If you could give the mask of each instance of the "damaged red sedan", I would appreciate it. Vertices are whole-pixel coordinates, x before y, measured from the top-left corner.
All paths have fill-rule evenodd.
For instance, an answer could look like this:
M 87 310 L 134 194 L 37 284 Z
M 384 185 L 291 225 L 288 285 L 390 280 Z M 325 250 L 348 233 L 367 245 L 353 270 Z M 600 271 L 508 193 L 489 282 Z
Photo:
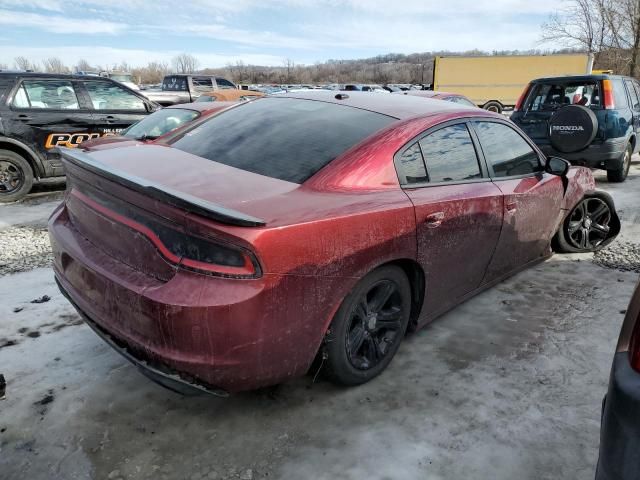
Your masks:
M 442 101 L 397 96 L 314 91 L 261 99 L 234 106 L 173 138 L 168 145 L 144 145 L 88 153 L 68 150 L 62 152 L 67 175 L 65 202 L 52 214 L 49 223 L 56 280 L 91 328 L 149 376 L 168 387 L 184 392 L 196 389 L 222 394 L 272 385 L 306 373 L 317 357 L 330 380 L 350 386 L 368 381 L 386 369 L 409 328 L 419 328 L 476 293 L 551 255 L 553 246 L 564 251 L 597 250 L 612 240 L 620 226 L 610 197 L 597 191 L 590 171 L 544 155 L 517 127 L 499 115 Z

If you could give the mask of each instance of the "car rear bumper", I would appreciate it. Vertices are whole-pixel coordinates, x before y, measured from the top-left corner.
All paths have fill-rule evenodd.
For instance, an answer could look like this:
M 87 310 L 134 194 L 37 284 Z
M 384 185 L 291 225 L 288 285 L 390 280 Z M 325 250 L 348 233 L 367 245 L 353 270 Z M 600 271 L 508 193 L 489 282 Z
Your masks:
M 56 276 L 56 282 L 61 292 L 76 309 L 83 319 L 91 329 L 115 350 L 136 366 L 144 375 L 159 384 L 173 391 L 186 395 L 197 395 L 203 393 L 207 393 L 223 397 L 228 396 L 228 392 L 213 386 L 202 383 L 196 379 L 188 380 L 182 378 L 179 373 L 163 364 L 155 362 L 151 360 L 125 343 L 115 338 L 86 315 L 75 303 Z
M 596 476 L 596 480 L 626 480 L 637 479 L 640 471 L 640 374 L 631 368 L 627 352 L 618 352 L 614 358 L 608 392 L 603 407 L 600 442 L 600 451 Z
M 133 268 L 108 254 L 82 236 L 74 227 L 64 205 L 55 211 L 49 221 L 49 231 L 54 257 L 54 272 L 61 289 L 91 327 L 114 348 L 137 365 L 148 375 L 175 390 L 207 390 L 217 394 L 253 389 L 278 383 L 307 371 L 323 338 L 324 329 L 333 311 L 328 302 L 321 303 L 315 294 L 319 289 L 327 291 L 336 280 L 306 276 L 266 274 L 256 279 L 237 279 L 217 277 L 177 269 L 173 277 L 160 280 Z
M 622 160 L 622 156 L 628 143 L 627 139 L 622 139 L 608 140 L 599 144 L 593 144 L 580 152 L 568 153 L 563 153 L 556 150 L 548 143 L 540 143 L 536 142 L 545 155 L 561 157 L 567 160 L 574 165 L 585 166 L 590 168 L 607 169 L 614 169 L 620 167 Z

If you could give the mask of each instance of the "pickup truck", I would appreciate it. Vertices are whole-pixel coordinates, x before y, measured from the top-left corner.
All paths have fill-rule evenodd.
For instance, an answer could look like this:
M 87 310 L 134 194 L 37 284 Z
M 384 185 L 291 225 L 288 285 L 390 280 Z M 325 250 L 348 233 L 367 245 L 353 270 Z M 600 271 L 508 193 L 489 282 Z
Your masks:
M 140 92 L 152 101 L 164 106 L 168 106 L 185 103 L 192 103 L 203 93 L 221 89 L 233 89 L 237 88 L 235 84 L 225 78 L 208 75 L 176 74 L 172 74 L 164 77 L 161 88 L 161 90 L 148 90 Z

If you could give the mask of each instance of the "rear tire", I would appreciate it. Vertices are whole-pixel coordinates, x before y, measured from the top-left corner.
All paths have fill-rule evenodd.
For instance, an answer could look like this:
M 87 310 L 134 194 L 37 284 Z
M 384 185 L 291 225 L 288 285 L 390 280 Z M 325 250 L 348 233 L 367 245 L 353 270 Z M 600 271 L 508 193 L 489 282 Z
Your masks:
M 503 110 L 503 108 L 502 104 L 496 101 L 490 101 L 485 104 L 484 104 L 482 108 L 489 111 L 496 113 L 501 114 Z
M 633 145 L 629 144 L 624 152 L 621 166 L 617 169 L 607 170 L 607 178 L 609 182 L 618 183 L 623 182 L 626 178 L 628 174 L 630 168 L 632 152 L 632 146 Z
M 0 203 L 5 203 L 17 201 L 25 197 L 31 190 L 33 184 L 34 178 L 32 169 L 29 163 L 21 156 L 9 150 L 0 150 Z
M 409 322 L 411 306 L 411 290 L 409 281 L 403 270 L 397 266 L 389 265 L 375 270 L 362 279 L 343 301 L 332 322 L 326 343 L 326 366 L 325 375 L 335 383 L 349 386 L 358 385 L 369 381 L 381 373 L 388 365 L 397 351 L 406 331 Z

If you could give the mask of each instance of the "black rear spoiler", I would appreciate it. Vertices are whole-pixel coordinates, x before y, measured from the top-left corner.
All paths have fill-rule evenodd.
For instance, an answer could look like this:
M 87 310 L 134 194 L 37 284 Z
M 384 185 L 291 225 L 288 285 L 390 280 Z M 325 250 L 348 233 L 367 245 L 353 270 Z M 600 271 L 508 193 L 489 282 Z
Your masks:
M 150 180 L 135 176 L 107 165 L 95 159 L 88 154 L 75 149 L 65 148 L 58 148 L 63 160 L 63 164 L 67 162 L 75 166 L 91 172 L 104 178 L 146 195 L 150 197 L 164 202 L 173 206 L 218 222 L 231 225 L 253 227 L 266 225 L 266 221 L 216 204 L 170 188 L 156 183 Z

